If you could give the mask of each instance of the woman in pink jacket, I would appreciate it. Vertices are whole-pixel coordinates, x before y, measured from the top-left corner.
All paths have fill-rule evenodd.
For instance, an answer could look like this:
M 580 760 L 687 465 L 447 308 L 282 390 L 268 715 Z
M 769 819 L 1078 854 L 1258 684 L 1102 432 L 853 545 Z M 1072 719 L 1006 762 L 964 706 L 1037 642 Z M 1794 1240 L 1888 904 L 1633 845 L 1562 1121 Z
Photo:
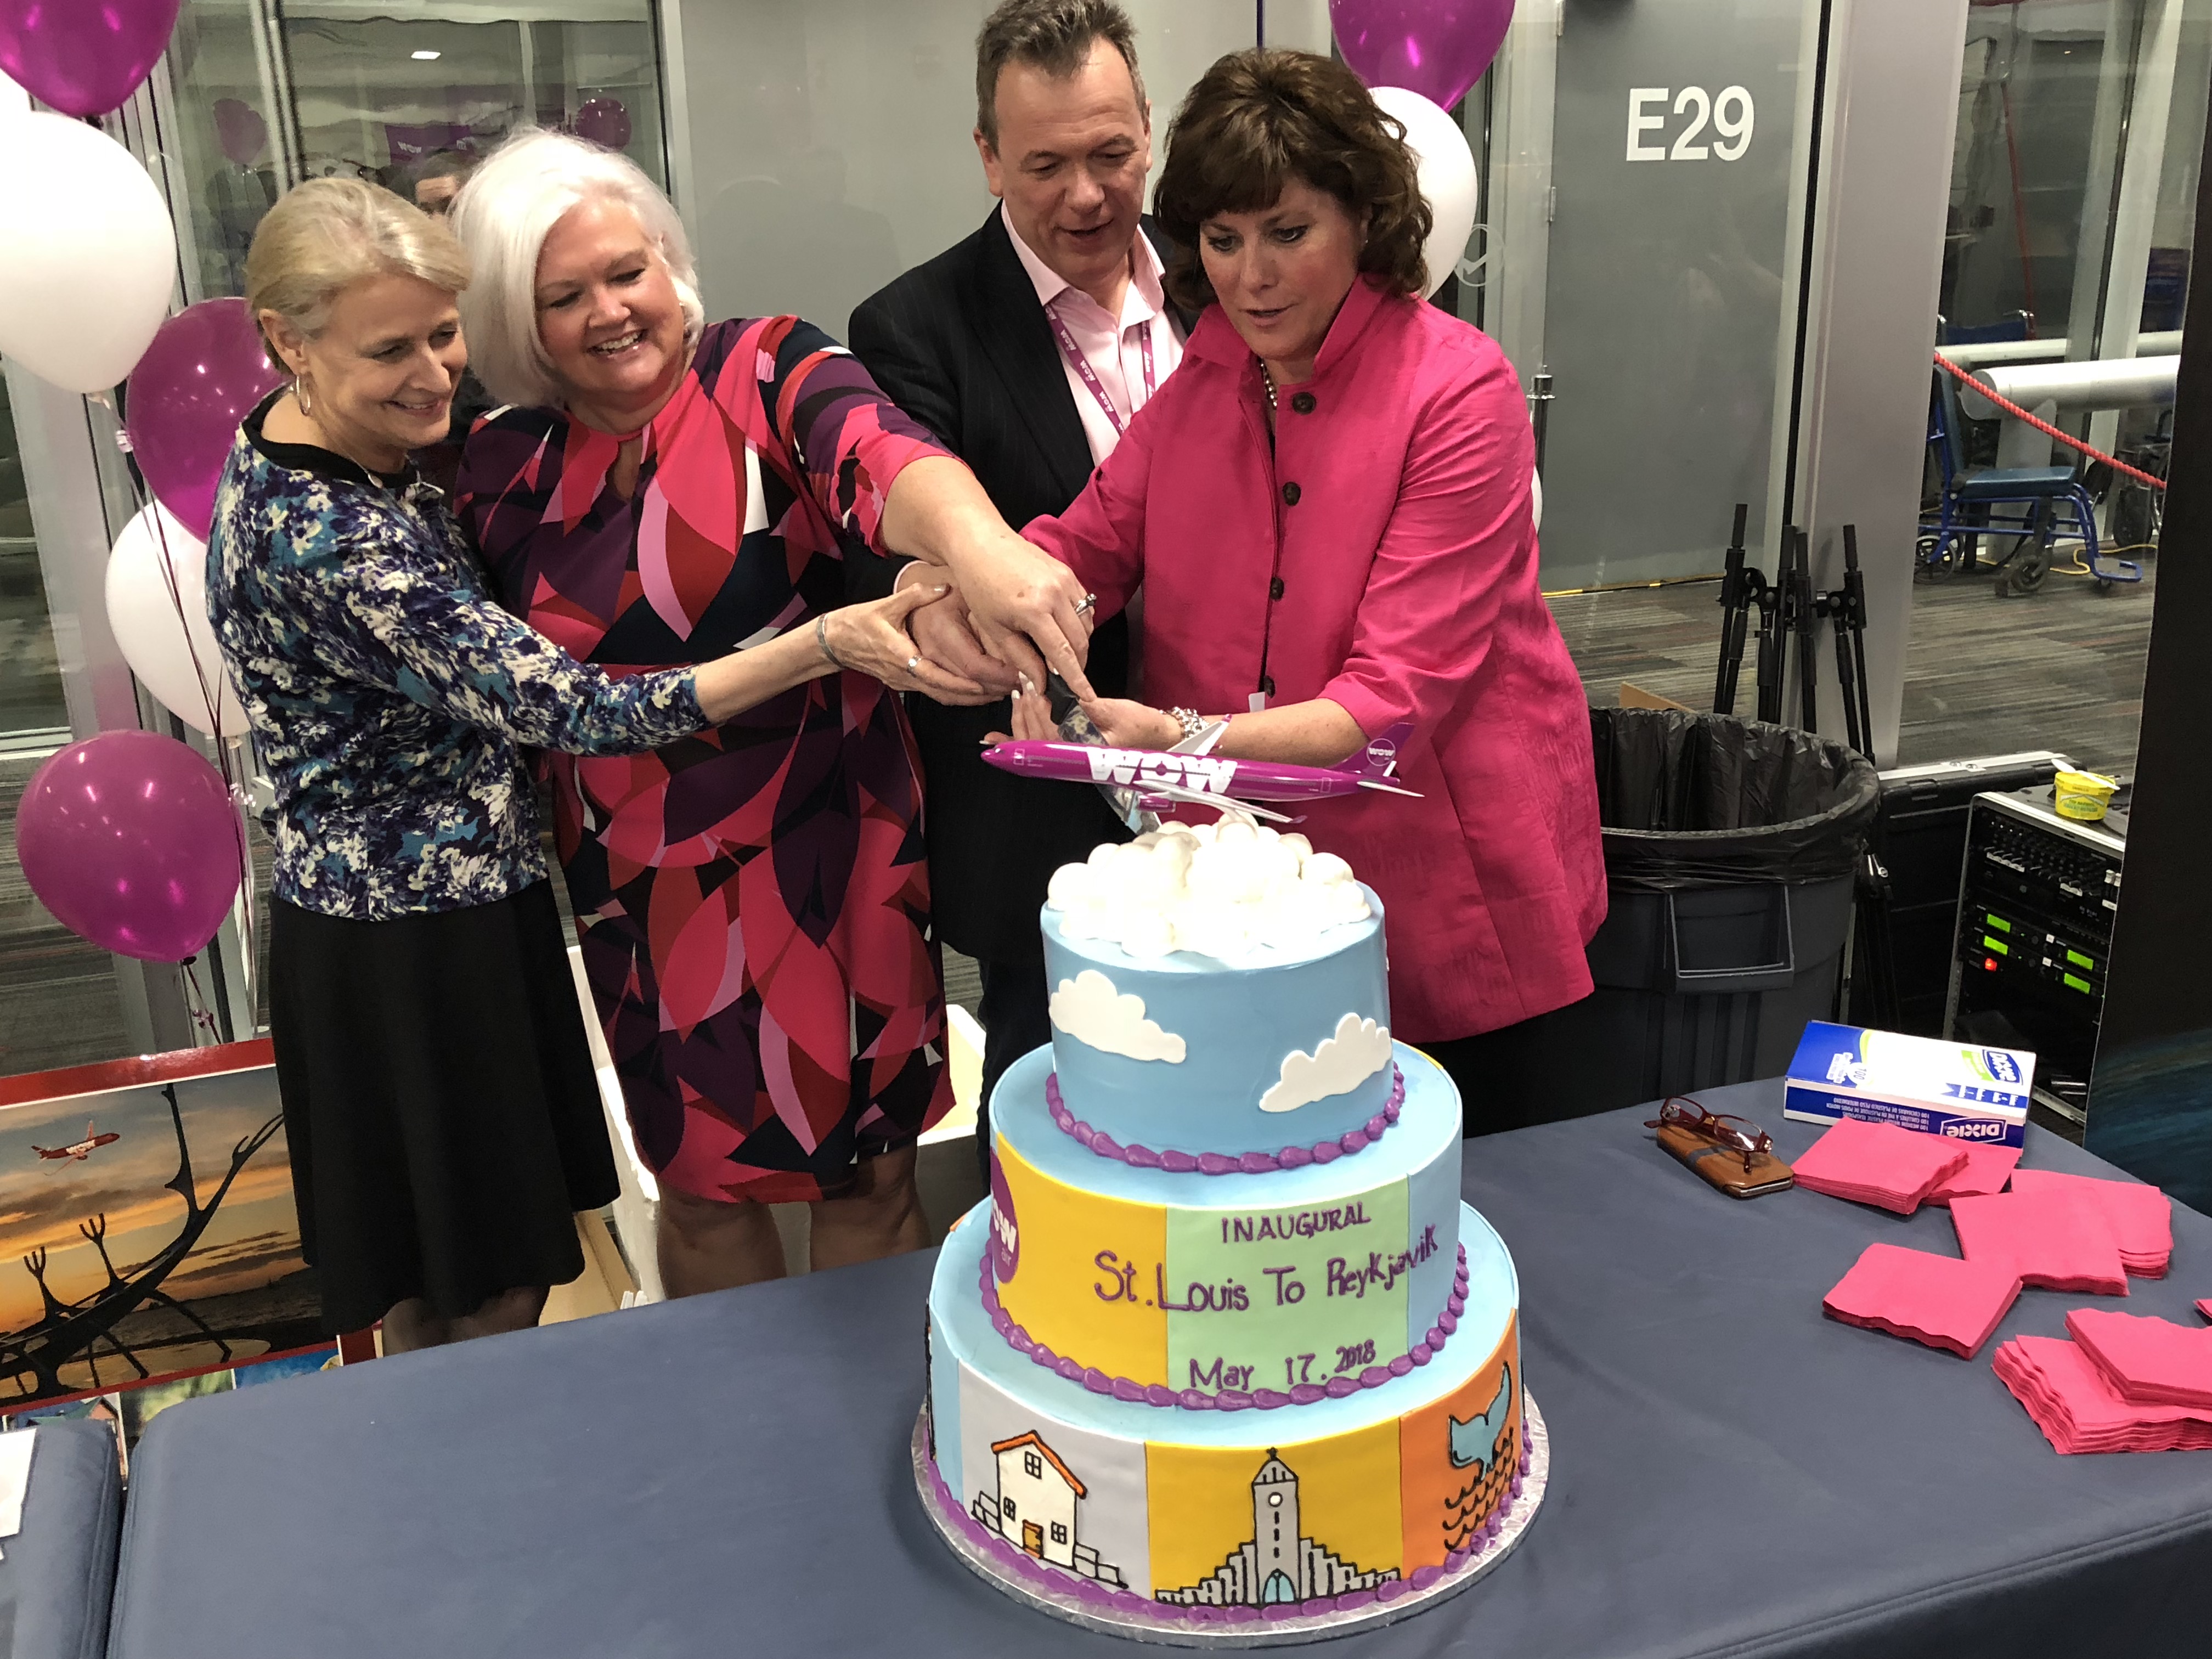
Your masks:
M 1399 722 L 1412 723 L 1397 775 L 1420 799 L 1372 793 L 1314 804 L 1300 828 L 1318 848 L 1340 854 L 1384 901 L 1395 1032 L 1437 1057 L 1461 1086 L 1470 1133 L 1542 1120 L 1543 1016 L 1591 992 L 1583 950 L 1607 908 L 1589 718 L 1577 674 L 1539 590 L 1530 425 L 1514 370 L 1491 339 L 1421 300 L 1429 214 L 1400 131 L 1344 65 L 1310 54 L 1260 50 L 1223 58 L 1194 88 L 1172 126 L 1155 210 L 1178 247 L 1169 289 L 1201 314 L 1182 361 L 1066 514 L 1032 522 L 1024 533 L 1075 569 L 1106 616 L 1144 586 L 1143 703 L 1117 700 L 1085 705 L 1109 743 L 1164 749 L 1206 720 L 1231 716 L 1218 754 L 1334 766 Z M 1042 696 L 1018 703 L 1018 736 L 1050 736 Z

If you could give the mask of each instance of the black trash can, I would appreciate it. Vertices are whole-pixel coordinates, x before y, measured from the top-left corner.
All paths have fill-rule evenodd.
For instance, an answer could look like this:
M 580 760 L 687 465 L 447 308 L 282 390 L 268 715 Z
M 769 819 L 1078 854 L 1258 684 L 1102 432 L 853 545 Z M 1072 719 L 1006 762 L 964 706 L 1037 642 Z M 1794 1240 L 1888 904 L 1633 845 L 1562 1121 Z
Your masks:
M 1610 913 L 1589 947 L 1595 994 L 1549 1018 L 1555 1097 L 1547 1115 L 1568 1118 L 1783 1073 L 1808 1020 L 1832 1018 L 1860 854 L 1879 805 L 1879 781 L 1871 763 L 1839 744 L 1793 728 L 1676 710 L 1591 710 Z

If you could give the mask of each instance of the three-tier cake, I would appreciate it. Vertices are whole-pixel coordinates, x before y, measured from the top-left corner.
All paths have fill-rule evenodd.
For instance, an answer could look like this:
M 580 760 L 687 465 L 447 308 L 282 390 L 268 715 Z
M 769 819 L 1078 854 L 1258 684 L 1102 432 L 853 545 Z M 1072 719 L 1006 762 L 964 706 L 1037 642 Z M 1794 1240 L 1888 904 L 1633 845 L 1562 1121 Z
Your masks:
M 1339 859 L 1233 815 L 1217 825 L 1170 828 L 1059 872 L 1042 918 L 1054 1040 L 1009 1067 L 992 1098 L 991 1194 L 946 1239 L 929 1297 L 929 1395 L 916 1435 L 917 1475 L 938 1528 L 971 1565 L 1023 1599 L 1081 1621 L 1163 1640 L 1297 1639 L 1396 1614 L 1471 1580 L 1516 1539 L 1541 1493 L 1543 1439 L 1521 1386 L 1514 1265 L 1494 1231 L 1460 1199 L 1461 1109 L 1455 1089 L 1432 1061 L 1390 1038 L 1381 904 Z

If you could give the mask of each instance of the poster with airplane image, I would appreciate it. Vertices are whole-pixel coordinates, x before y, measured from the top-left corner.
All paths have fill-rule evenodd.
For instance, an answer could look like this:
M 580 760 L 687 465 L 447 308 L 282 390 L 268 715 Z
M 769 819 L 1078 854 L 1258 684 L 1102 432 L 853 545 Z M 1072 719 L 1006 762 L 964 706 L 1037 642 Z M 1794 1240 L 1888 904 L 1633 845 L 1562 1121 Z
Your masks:
M 314 1276 L 302 1259 L 270 1045 L 264 1040 L 0 1080 L 0 1412 L 21 1402 L 146 1383 L 322 1341 Z

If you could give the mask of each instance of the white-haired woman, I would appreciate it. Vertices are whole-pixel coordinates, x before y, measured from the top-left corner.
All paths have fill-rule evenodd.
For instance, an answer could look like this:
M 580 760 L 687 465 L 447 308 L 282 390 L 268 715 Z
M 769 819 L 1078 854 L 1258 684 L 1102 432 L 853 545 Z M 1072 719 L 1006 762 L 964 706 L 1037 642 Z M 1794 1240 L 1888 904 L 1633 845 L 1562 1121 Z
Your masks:
M 287 384 L 248 415 L 224 468 L 209 549 L 210 611 L 276 788 L 270 1014 L 303 1246 L 319 1276 L 326 1324 L 338 1331 L 384 1322 L 387 1350 L 534 1324 L 548 1289 L 582 1270 L 572 1212 L 611 1200 L 617 1189 L 586 1042 L 538 842 L 534 798 L 520 763 L 520 745 L 610 756 L 678 741 L 851 662 L 910 681 L 903 603 L 832 611 L 817 626 L 700 666 L 618 677 L 583 665 L 497 605 L 435 491 L 410 472 L 408 453 L 441 437 L 465 356 L 455 302 L 471 268 L 450 231 L 392 194 L 357 180 L 313 180 L 289 192 L 260 222 L 246 267 L 247 301 Z
M 673 666 L 799 624 L 839 604 L 860 563 L 895 548 L 987 583 L 1062 672 L 1077 676 L 1088 622 L 1081 589 L 1006 529 L 968 471 L 896 407 L 836 341 L 795 317 L 704 324 L 684 231 L 668 201 L 628 159 L 555 133 L 523 132 L 483 162 L 458 199 L 452 219 L 482 279 L 462 302 L 481 379 L 510 409 L 480 423 L 465 448 L 459 484 L 462 514 L 509 606 L 590 661 L 632 668 Z M 884 1255 L 927 1242 L 912 1176 L 916 1137 L 947 1108 L 942 992 L 920 823 L 921 793 L 897 680 L 848 675 L 775 699 L 713 733 L 624 761 L 555 758 L 558 842 L 594 991 L 640 1152 L 660 1177 L 660 1271 L 672 1295 L 780 1275 L 784 1261 L 766 1203 L 805 1200 L 814 1206 L 811 1256 L 817 1267 Z

